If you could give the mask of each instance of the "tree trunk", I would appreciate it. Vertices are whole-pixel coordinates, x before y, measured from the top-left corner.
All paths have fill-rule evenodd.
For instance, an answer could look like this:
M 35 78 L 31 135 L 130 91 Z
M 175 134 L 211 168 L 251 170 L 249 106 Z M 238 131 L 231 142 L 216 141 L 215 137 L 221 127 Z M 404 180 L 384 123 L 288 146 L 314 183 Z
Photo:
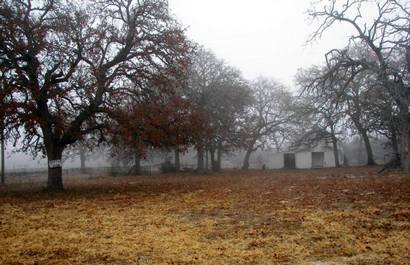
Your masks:
M 80 163 L 80 168 L 81 172 L 85 173 L 85 168 L 86 156 L 84 148 L 81 146 L 79 147 Z
M 407 120 L 407 125 L 404 121 L 404 117 L 403 116 L 401 120 L 400 145 L 400 158 L 401 166 L 402 170 L 406 171 L 410 171 L 410 127 Z M 404 113 L 400 115 L 404 116 Z
M 206 170 L 209 170 L 209 148 L 206 148 L 205 153 L 205 161 L 206 159 L 205 166 Z
M 337 139 L 334 135 L 334 133 L 331 137 L 332 139 L 332 143 L 334 156 L 335 162 L 335 167 L 340 167 L 339 154 L 339 152 L 337 144 Z
M 198 145 L 197 148 L 197 171 L 200 172 L 204 172 L 204 149 L 203 145 Z
M 217 171 L 217 162 L 215 158 L 215 150 L 214 148 L 210 148 L 210 153 L 211 167 L 213 171 Z
M 221 170 L 222 158 L 222 143 L 220 142 L 218 142 L 217 154 L 216 171 L 220 171 Z
M 48 175 L 47 190 L 53 192 L 59 192 L 64 190 L 62 178 L 62 156 L 63 148 L 57 145 L 58 144 L 49 145 L 46 145 L 48 162 Z
M 392 148 L 394 155 L 398 155 L 400 154 L 399 145 L 396 133 L 392 131 L 391 133 L 391 137 L 390 139 Z
M 375 165 L 375 161 L 374 161 L 372 149 L 369 138 L 367 132 L 361 125 L 361 124 L 352 118 L 352 119 L 364 142 L 367 156 L 367 165 Z
M 408 171 L 410 170 L 410 119 L 409 115 L 410 99 L 410 88 L 408 85 L 404 85 L 401 87 L 400 106 L 400 121 L 401 125 L 400 136 L 400 148 L 401 166 L 403 170 Z M 410 75 L 410 46 L 406 46 L 406 59 L 407 71 Z
M 369 138 L 367 134 L 368 133 L 364 131 L 360 134 L 362 134 L 363 140 L 365 145 L 367 157 L 367 165 L 375 165 L 375 161 L 374 161 L 372 149 Z
M 242 169 L 244 170 L 248 170 L 249 168 L 249 162 L 252 151 L 253 152 L 252 148 L 248 148 L 246 151 L 246 152 L 243 163 Z
M 135 154 L 134 161 L 134 173 L 137 175 L 141 175 L 141 159 L 139 155 L 140 154 Z
M 1 184 L 5 184 L 5 148 L 4 131 L 3 120 L 1 120 L 0 129 L 0 133 L 1 149 L 0 153 L 1 157 Z
M 179 148 L 177 147 L 175 147 L 174 152 L 174 165 L 175 169 L 177 172 L 180 171 L 180 155 Z
M 403 139 L 401 145 L 401 166 L 404 171 L 409 171 L 410 169 L 410 155 L 409 151 L 410 147 L 410 139 L 409 135 L 402 137 Z

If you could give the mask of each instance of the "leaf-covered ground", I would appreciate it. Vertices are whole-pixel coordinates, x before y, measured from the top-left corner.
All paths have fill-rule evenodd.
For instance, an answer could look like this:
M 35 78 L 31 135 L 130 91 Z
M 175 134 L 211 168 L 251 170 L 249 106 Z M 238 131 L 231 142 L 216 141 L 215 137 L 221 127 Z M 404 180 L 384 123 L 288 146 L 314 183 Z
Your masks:
M 397 173 L 381 176 L 376 175 L 378 168 L 347 168 L 343 169 L 294 171 L 230 171 L 218 174 L 202 175 L 190 175 L 186 174 L 119 178 L 106 178 L 66 183 L 67 191 L 61 194 L 47 194 L 34 187 L 10 186 L 0 188 L 0 264 L 319 264 L 410 264 L 410 174 Z

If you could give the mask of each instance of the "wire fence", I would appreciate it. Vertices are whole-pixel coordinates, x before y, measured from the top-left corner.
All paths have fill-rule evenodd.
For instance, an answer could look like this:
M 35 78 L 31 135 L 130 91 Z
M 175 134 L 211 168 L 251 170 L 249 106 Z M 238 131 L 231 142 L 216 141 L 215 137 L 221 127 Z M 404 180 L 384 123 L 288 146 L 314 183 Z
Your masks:
M 62 172 L 63 177 L 65 180 L 76 179 L 85 179 L 102 177 L 111 176 L 124 176 L 133 174 L 132 167 L 98 167 L 94 168 L 86 168 L 82 169 L 78 168 L 73 168 L 63 169 Z M 6 172 L 5 177 L 5 184 L 12 184 L 35 183 L 43 183 L 47 182 L 47 169 L 43 168 L 44 169 L 16 169 L 11 172 Z M 141 172 L 145 175 L 150 175 L 155 174 L 160 172 L 160 165 L 151 165 L 149 166 L 141 166 Z

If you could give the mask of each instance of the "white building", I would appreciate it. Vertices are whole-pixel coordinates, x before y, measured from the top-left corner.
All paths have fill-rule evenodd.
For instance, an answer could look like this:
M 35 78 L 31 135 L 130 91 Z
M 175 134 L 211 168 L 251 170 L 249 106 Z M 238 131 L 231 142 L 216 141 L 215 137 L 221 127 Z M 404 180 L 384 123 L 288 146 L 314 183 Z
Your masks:
M 275 153 L 271 154 L 267 162 L 267 168 L 274 169 L 279 169 L 286 168 L 290 169 L 294 168 L 298 169 L 321 168 L 330 168 L 336 166 L 334 153 L 332 146 L 327 144 L 323 143 L 313 147 L 307 147 L 299 148 L 293 151 Z M 339 163 L 343 165 L 343 153 L 341 148 L 339 148 Z

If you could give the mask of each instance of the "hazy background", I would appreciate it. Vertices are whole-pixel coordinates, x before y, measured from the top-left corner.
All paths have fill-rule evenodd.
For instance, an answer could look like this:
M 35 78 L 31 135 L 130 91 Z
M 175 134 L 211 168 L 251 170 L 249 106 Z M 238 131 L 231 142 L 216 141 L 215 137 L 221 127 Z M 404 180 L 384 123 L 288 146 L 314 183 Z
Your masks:
M 224 59 L 227 63 L 240 69 L 247 79 L 252 79 L 261 75 L 276 78 L 292 90 L 294 89 L 293 78 L 298 68 L 308 67 L 313 64 L 318 64 L 324 61 L 324 54 L 330 49 L 346 45 L 346 40 L 352 31 L 351 27 L 337 25 L 328 31 L 320 41 L 307 43 L 309 36 L 316 28 L 317 24 L 308 20 L 306 13 L 311 4 L 311 0 L 289 0 L 285 1 L 263 0 L 246 1 L 242 0 L 169 0 L 171 11 L 186 29 L 189 38 L 211 50 L 220 58 Z M 46 166 L 46 160 L 39 157 L 35 160 L 29 155 L 13 152 L 14 148 L 10 144 L 6 149 L 6 171 L 22 168 L 37 168 Z M 79 160 L 66 160 L 63 167 L 79 167 Z M 96 166 L 104 162 L 100 159 L 86 161 L 88 166 Z
M 318 24 L 309 22 L 305 11 L 311 6 L 311 0 L 289 0 L 285 1 L 263 0 L 246 1 L 242 0 L 169 0 L 170 6 L 172 11 L 183 25 L 187 28 L 187 33 L 190 38 L 210 49 L 216 53 L 217 57 L 225 59 L 228 63 L 240 69 L 246 78 L 251 79 L 263 75 L 276 78 L 291 88 L 293 87 L 293 78 L 298 68 L 305 67 L 323 62 L 325 53 L 333 48 L 346 46 L 348 36 L 353 32 L 350 27 L 338 25 L 328 31 L 319 42 L 306 44 L 310 34 L 314 31 Z

